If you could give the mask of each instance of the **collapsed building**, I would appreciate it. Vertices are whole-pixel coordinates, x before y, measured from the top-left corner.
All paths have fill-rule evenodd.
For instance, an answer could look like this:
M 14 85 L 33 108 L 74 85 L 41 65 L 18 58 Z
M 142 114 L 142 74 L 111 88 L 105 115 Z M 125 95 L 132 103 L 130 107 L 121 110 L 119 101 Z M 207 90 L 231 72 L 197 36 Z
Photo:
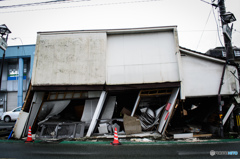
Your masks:
M 184 48 L 179 47 L 177 29 L 176 25 L 167 27 L 142 28 L 128 29 L 98 30 L 38 32 L 32 78 L 22 109 L 14 128 L 14 138 L 21 138 L 27 136 L 28 126 L 32 126 L 32 133 L 43 139 L 54 138 L 75 138 L 103 136 L 113 136 L 113 131 L 116 126 L 120 136 L 126 137 L 141 136 L 153 136 L 158 137 L 180 133 L 192 132 L 198 134 L 217 133 L 219 125 L 218 114 L 218 93 L 223 67 L 226 68 L 221 91 L 222 100 L 226 121 L 229 117 L 228 113 L 237 108 L 239 88 L 238 73 L 236 66 L 230 64 L 225 67 L 225 60 L 214 57 Z

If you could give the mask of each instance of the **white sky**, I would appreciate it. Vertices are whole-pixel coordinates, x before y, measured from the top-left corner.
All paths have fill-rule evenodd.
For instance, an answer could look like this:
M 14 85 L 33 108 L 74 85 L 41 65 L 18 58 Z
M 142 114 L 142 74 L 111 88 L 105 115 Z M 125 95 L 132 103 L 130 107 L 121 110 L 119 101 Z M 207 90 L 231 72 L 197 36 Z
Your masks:
M 178 28 L 178 35 L 180 46 L 205 53 L 209 49 L 222 45 L 219 41 L 217 28 L 220 29 L 219 35 L 222 42 L 224 44 L 222 36 L 221 27 L 217 27 L 213 12 L 215 13 L 218 23 L 220 24 L 218 10 L 214 8 L 210 5 L 199 0 L 82 0 L 69 0 L 69 2 L 47 5 L 30 6 L 10 8 L 0 8 L 0 24 L 6 24 L 12 33 L 9 36 L 8 45 L 22 45 L 21 41 L 22 39 L 23 44 L 35 44 L 36 40 L 37 32 L 48 31 L 73 30 L 105 29 L 124 28 L 152 27 L 159 26 L 165 26 L 176 25 Z M 232 12 L 235 16 L 237 20 L 234 24 L 234 29 L 232 37 L 233 46 L 240 46 L 240 0 L 225 0 L 226 10 Z M 0 6 L 12 5 L 48 1 L 46 0 L 6 0 L 4 1 L 0 1 Z M 15 37 L 19 37 L 21 39 L 11 40 Z M 208 2 L 212 0 L 204 0 Z

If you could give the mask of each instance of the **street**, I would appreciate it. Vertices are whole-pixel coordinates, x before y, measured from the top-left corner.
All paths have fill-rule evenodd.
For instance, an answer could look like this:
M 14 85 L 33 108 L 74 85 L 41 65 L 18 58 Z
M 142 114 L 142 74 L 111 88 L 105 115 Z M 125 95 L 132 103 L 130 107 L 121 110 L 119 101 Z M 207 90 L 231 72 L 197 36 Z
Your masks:
M 24 141 L 13 140 L 7 141 L 6 138 L 10 132 L 12 127 L 15 122 L 11 122 L 7 123 L 0 121 L 0 127 L 3 133 L 1 142 L 0 147 L 0 158 L 20 158 L 42 159 L 43 157 L 46 159 L 59 159 L 64 158 L 62 159 L 87 158 L 89 159 L 94 158 L 102 159 L 109 158 L 121 158 L 128 159 L 151 158 L 239 158 L 240 146 L 239 141 L 231 143 L 227 142 L 207 143 L 190 143 L 184 144 L 180 143 L 176 144 L 167 144 L 167 140 L 164 144 L 155 145 L 157 144 L 137 144 L 139 143 L 131 144 L 133 143 L 128 144 L 123 142 L 121 146 L 113 146 L 107 143 L 99 144 L 99 142 L 90 142 L 89 144 L 85 144 L 77 142 L 66 143 L 62 142 L 46 142 L 24 143 Z
M 15 123 L 15 121 L 13 122 L 7 122 L 7 123 L 1 120 L 0 121 L 0 137 L 8 136 L 13 128 L 13 127 Z
M 79 158 L 96 158 L 100 159 L 111 158 L 121 158 L 128 159 L 151 158 L 239 158 L 240 156 L 238 153 L 240 149 L 240 145 L 239 142 L 229 143 L 222 143 L 188 144 L 176 144 L 154 145 L 127 145 L 115 146 L 103 144 L 70 144 L 48 143 L 11 143 L 7 143 L 5 142 L 0 144 L 0 158 L 25 158 L 38 159 L 42 158 L 49 159 L 63 159 L 70 158 L 68 159 Z M 238 152 L 233 155 L 229 155 L 223 152 L 234 152 Z M 211 154 L 214 156 L 209 155 L 211 150 Z

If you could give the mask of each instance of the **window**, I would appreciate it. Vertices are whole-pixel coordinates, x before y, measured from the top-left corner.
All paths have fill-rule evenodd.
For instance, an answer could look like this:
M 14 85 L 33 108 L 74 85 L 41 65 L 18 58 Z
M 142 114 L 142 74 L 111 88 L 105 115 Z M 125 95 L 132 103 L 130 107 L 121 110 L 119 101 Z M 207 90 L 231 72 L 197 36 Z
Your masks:
M 234 50 L 234 53 L 235 57 L 240 57 L 240 50 Z
M 222 51 L 222 56 L 225 57 L 226 57 L 226 52 L 224 51 Z
M 18 108 L 13 111 L 13 112 L 17 112 L 21 111 L 21 107 Z

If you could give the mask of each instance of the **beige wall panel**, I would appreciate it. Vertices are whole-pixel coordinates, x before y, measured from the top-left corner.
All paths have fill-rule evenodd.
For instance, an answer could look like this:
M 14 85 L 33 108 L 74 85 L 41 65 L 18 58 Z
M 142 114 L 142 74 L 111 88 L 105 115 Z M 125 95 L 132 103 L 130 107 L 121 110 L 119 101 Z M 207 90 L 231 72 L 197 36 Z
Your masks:
M 39 34 L 37 39 L 36 52 L 34 62 L 32 81 L 33 86 L 36 85 L 74 85 L 103 84 L 105 83 L 106 71 L 105 67 L 106 59 L 105 51 L 106 45 L 106 33 L 66 33 L 64 34 Z

